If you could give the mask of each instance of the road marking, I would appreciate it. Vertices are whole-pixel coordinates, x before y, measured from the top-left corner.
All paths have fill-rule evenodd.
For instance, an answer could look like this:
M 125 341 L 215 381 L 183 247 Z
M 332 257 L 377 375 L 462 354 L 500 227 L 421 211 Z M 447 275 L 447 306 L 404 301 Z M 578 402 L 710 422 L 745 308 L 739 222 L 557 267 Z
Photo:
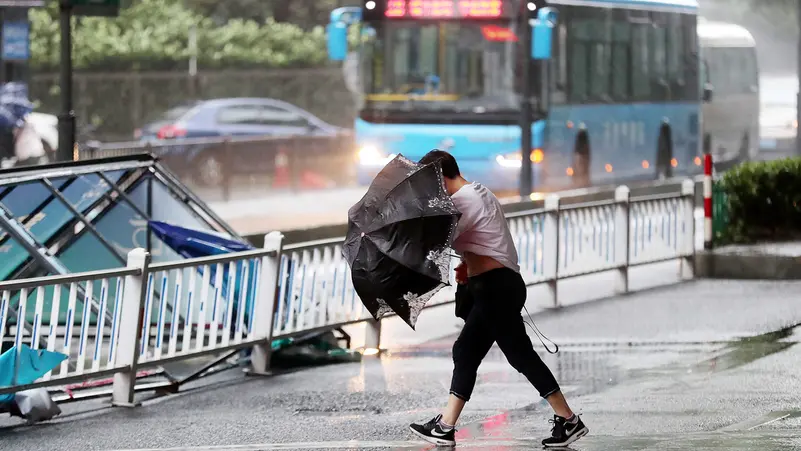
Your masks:
M 754 418 L 742 421 L 720 429 L 721 432 L 729 432 L 750 431 L 763 426 L 785 419 L 797 413 L 796 411 L 776 411 Z

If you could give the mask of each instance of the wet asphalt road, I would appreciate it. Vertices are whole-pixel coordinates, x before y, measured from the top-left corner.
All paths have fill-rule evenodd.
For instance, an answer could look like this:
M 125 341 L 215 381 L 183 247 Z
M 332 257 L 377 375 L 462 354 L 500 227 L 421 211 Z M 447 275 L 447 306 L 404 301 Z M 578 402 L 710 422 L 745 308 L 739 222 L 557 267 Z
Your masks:
M 592 433 L 573 448 L 579 450 L 697 450 L 784 449 L 801 446 L 799 417 L 801 352 L 794 326 L 801 322 L 801 282 L 697 281 L 647 290 L 630 295 L 534 313 L 538 327 L 563 347 L 557 355 L 542 354 L 562 385 L 573 407 L 583 415 Z M 424 312 L 423 316 L 450 318 L 447 327 L 429 323 L 426 328 L 441 328 L 440 338 L 391 348 L 382 358 L 366 358 L 360 363 L 322 367 L 266 378 L 244 378 L 237 369 L 205 379 L 177 395 L 147 400 L 135 410 L 113 409 L 100 401 L 64 405 L 64 415 L 54 422 L 28 427 L 14 419 L 0 418 L 0 450 L 239 449 L 429 449 L 409 436 L 406 426 L 411 421 L 433 417 L 444 404 L 452 366 L 449 353 L 457 320 L 450 317 L 452 306 Z M 548 430 L 548 410 L 522 376 L 510 368 L 496 348 L 482 366 L 474 398 L 467 406 L 459 434 L 460 449 L 522 450 L 535 448 Z M 429 330 L 424 337 L 437 335 Z

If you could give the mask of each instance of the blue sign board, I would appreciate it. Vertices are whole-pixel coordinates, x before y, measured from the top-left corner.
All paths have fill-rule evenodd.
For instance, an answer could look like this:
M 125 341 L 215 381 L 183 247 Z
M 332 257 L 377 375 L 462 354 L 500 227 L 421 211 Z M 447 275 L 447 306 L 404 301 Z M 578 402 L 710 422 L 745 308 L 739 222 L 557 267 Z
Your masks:
M 7 21 L 3 23 L 2 32 L 2 60 L 28 60 L 30 57 L 30 33 L 29 24 L 24 21 Z

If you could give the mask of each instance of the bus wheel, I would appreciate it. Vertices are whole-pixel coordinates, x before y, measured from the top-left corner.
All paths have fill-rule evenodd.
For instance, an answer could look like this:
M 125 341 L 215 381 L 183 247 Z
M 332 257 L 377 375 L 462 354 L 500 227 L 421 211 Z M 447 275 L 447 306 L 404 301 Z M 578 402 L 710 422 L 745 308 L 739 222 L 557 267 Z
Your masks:
M 573 161 L 572 165 L 573 169 L 573 176 L 572 174 L 573 185 L 578 188 L 590 186 L 591 177 L 590 176 L 590 155 L 591 155 L 589 138 L 587 132 L 580 132 L 576 139 L 573 156 Z
M 741 163 L 749 161 L 751 159 L 750 152 L 750 138 L 749 133 L 746 132 L 743 136 L 740 149 L 739 156 L 739 162 Z
M 656 165 L 656 176 L 657 180 L 665 180 L 671 178 L 673 174 L 673 168 L 671 162 L 673 158 L 671 137 L 669 128 L 663 127 L 659 135 L 658 143 Z

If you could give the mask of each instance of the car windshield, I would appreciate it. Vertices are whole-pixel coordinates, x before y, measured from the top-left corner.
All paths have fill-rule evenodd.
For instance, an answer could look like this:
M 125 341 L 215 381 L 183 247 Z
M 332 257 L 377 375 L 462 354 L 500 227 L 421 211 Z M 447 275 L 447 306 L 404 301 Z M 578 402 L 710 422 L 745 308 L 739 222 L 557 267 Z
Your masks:
M 426 23 L 398 21 L 378 23 L 375 29 L 368 28 L 361 66 L 366 106 L 378 110 L 416 110 L 478 113 L 515 110 L 519 107 L 519 97 L 515 84 L 517 35 L 510 22 L 454 22 Z

